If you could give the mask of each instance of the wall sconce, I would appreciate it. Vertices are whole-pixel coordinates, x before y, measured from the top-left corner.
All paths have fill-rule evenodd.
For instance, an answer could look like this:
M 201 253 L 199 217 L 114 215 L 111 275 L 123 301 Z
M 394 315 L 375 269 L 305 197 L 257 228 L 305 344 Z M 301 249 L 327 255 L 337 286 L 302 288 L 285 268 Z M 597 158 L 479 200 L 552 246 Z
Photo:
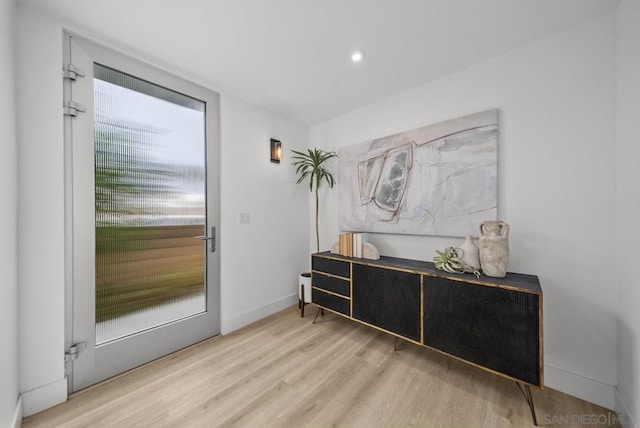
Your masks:
M 281 141 L 271 138 L 270 143 L 270 159 L 272 163 L 276 163 L 279 164 L 282 158 L 282 145 Z

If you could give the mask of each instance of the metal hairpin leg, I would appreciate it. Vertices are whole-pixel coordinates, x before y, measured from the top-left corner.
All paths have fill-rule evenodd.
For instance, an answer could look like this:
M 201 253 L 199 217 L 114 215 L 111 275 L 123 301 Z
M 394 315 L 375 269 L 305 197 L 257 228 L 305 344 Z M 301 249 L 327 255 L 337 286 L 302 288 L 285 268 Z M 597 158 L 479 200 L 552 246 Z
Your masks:
M 515 382 L 519 389 L 522 393 L 529 406 L 533 421 L 534 425 L 538 426 L 533 398 L 529 385 L 522 385 L 517 381 Z
M 400 338 L 396 336 L 395 338 L 394 347 L 394 351 L 398 351 L 399 348 Z
M 312 324 L 315 324 L 318 316 L 320 313 L 323 317 L 324 315 L 324 309 L 319 307 L 318 308 L 314 317 Z

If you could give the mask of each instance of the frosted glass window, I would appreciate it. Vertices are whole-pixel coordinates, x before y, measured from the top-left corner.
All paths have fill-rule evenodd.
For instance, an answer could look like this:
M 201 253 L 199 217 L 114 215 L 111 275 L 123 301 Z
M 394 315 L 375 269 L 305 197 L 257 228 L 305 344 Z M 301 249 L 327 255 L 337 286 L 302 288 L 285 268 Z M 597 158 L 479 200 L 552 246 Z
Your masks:
M 104 66 L 95 63 L 94 72 L 96 275 L 96 344 L 103 343 L 206 311 L 206 242 L 193 238 L 206 233 L 205 103 Z

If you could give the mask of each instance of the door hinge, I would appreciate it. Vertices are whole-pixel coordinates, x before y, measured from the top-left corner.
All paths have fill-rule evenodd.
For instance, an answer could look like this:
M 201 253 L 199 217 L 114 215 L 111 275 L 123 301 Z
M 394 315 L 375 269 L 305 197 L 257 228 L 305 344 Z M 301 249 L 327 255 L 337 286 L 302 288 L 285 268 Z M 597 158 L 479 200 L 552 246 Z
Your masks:
M 81 104 L 71 101 L 67 101 L 64 105 L 64 115 L 72 116 L 76 117 L 78 112 L 85 112 L 85 106 Z
M 65 362 L 68 362 L 76 360 L 80 351 L 84 350 L 87 346 L 86 342 L 80 342 L 72 345 L 69 349 L 65 354 Z
M 68 64 L 64 66 L 63 77 L 72 80 L 76 80 L 77 77 L 84 77 L 85 73 L 84 70 L 72 64 Z

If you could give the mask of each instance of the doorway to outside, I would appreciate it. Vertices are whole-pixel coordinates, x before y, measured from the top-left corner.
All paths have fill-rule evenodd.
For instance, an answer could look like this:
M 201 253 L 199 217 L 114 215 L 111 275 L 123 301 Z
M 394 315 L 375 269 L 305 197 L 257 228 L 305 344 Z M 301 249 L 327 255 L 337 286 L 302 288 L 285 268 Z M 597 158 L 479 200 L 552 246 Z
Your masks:
M 65 101 L 66 222 L 67 236 L 66 261 L 67 290 L 66 305 L 66 357 L 70 391 L 75 391 L 219 333 L 219 249 L 215 238 L 219 223 L 218 138 L 219 96 L 211 91 L 138 61 L 70 34 L 64 34 Z

